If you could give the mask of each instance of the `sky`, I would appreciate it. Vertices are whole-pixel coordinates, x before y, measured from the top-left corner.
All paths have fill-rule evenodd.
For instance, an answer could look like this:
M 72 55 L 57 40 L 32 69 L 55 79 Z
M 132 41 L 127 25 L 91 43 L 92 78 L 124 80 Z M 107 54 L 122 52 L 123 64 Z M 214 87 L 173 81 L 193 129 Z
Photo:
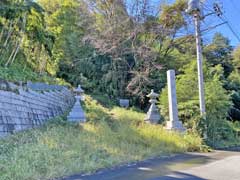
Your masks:
M 205 6 L 212 8 L 212 5 L 214 2 L 218 2 L 222 7 L 223 13 L 224 18 L 226 19 L 237 35 L 240 39 L 240 1 L 238 0 L 217 0 L 219 1 L 213 0 L 207 0 L 205 4 L 207 5 Z M 214 29 L 210 35 L 215 33 L 216 32 L 221 32 L 222 34 L 230 39 L 231 45 L 235 46 L 240 45 L 240 41 L 238 39 L 231 31 L 227 25 L 223 25 Z M 216 24 L 220 22 L 216 16 L 214 18 L 210 20 L 210 17 L 209 20 L 214 24 Z
M 236 34 L 240 37 L 240 0 L 205 0 L 204 5 L 204 13 L 206 14 L 210 11 L 207 9 L 213 9 L 213 3 L 218 3 L 221 8 L 222 6 L 223 16 L 228 22 L 233 29 Z M 205 34 L 203 34 L 203 38 L 208 40 L 211 39 L 213 35 L 217 32 L 221 32 L 224 36 L 229 38 L 231 45 L 235 46 L 240 45 L 240 42 L 231 31 L 227 25 L 226 24 L 218 27 L 210 31 Z M 205 27 L 203 28 L 214 26 L 222 22 L 217 16 L 213 15 L 205 18 L 205 19 L 202 23 L 202 27 Z M 168 0 L 169 3 L 174 2 L 174 0 Z
M 212 9 L 213 11 L 213 3 L 218 3 L 222 10 L 223 14 L 223 18 L 227 20 L 230 25 L 239 38 L 240 39 L 240 0 L 203 0 L 204 2 L 204 14 L 208 14 Z M 203 34 L 203 38 L 205 43 L 210 43 L 213 36 L 216 32 L 220 32 L 221 33 L 230 40 L 230 44 L 233 46 L 237 46 L 240 45 L 240 41 L 233 33 L 229 28 L 227 24 L 224 24 L 204 33 Z M 202 23 L 202 29 L 206 29 L 210 27 L 213 27 L 223 22 L 220 18 L 215 15 L 210 15 L 212 16 L 207 16 Z M 151 0 L 152 6 L 157 5 L 158 5 L 162 2 L 168 3 L 172 3 L 176 1 L 177 0 Z

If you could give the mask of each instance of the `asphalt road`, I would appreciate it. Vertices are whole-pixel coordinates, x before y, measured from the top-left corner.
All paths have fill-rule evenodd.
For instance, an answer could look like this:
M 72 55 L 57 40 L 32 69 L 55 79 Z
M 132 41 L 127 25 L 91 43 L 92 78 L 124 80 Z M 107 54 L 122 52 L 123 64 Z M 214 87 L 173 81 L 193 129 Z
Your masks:
M 151 159 L 141 162 L 137 163 L 114 168 L 114 169 L 103 170 L 91 175 L 75 175 L 68 177 L 62 178 L 62 180 L 206 180 L 240 180 L 240 152 L 228 151 L 217 151 L 210 153 L 189 153 L 163 157 Z

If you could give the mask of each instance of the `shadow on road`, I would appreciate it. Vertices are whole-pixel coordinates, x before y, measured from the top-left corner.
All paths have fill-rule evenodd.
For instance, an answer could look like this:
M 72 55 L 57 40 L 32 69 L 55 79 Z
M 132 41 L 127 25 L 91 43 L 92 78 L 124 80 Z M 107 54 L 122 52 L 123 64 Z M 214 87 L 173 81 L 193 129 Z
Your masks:
M 210 162 L 215 159 L 209 156 L 202 154 L 197 154 L 187 153 L 185 154 L 181 154 L 167 157 L 163 157 L 151 159 L 137 163 L 132 165 L 117 167 L 113 169 L 105 169 L 101 171 L 96 172 L 95 174 L 83 176 L 81 174 L 63 178 L 60 180 L 176 180 L 180 179 L 189 180 L 204 180 L 200 178 L 189 174 L 185 174 L 178 171 L 196 166 Z
M 151 179 L 148 180 L 206 180 L 204 179 L 199 177 L 184 173 L 176 172 L 175 171 L 173 175 L 168 175 L 155 178 Z

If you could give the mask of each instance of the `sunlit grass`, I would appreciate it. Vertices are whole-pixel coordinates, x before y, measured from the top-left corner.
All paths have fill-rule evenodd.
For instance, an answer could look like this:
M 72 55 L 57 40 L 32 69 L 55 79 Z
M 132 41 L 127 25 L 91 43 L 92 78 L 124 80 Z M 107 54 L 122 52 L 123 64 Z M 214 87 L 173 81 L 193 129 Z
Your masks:
M 119 108 L 107 109 L 88 97 L 84 106 L 89 122 L 82 126 L 69 124 L 62 118 L 57 119 L 40 128 L 19 133 L 0 140 L 0 180 L 10 180 L 48 179 L 76 173 L 89 173 L 101 168 L 109 167 L 123 163 L 145 159 L 149 157 L 181 152 L 185 152 L 189 150 L 200 150 L 202 141 L 198 136 L 190 134 L 181 134 L 164 130 L 162 126 L 158 125 L 152 125 L 144 123 L 144 114 L 131 110 L 127 110 Z

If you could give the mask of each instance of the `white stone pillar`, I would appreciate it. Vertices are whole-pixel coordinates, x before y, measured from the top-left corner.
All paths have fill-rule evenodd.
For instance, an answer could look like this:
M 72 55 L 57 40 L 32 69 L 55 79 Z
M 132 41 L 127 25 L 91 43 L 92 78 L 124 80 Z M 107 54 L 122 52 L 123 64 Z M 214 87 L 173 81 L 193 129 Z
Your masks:
M 178 116 L 177 100 L 176 89 L 175 75 L 175 71 L 174 70 L 171 70 L 167 71 L 167 77 L 168 87 L 168 91 L 169 109 L 169 121 L 167 121 L 166 128 L 166 129 L 171 130 L 185 131 L 185 128 L 183 126 L 181 121 L 179 121 Z

